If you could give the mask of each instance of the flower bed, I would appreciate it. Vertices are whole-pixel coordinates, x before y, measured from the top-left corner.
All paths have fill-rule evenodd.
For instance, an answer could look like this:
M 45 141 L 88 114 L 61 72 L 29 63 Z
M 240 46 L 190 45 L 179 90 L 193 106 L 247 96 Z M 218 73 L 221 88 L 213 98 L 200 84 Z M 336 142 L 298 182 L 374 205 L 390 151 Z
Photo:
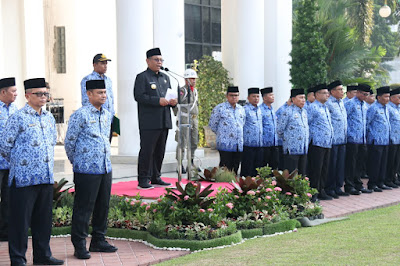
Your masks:
M 110 206 L 108 221 L 109 235 L 116 237 L 139 239 L 145 240 L 157 246 L 178 247 L 186 247 L 193 250 L 239 242 L 246 238 L 279 232 L 292 230 L 299 225 L 297 218 L 310 215 L 314 216 L 322 213 L 322 208 L 317 204 L 310 202 L 310 198 L 316 191 L 310 188 L 308 179 L 293 173 L 274 171 L 272 178 L 269 167 L 260 168 L 258 177 L 239 178 L 232 185 L 232 190 L 220 189 L 215 197 L 208 197 L 213 192 L 210 185 L 202 190 L 199 182 L 190 182 L 184 187 L 177 183 L 177 191 L 168 188 L 166 194 L 153 202 L 145 202 L 138 196 L 132 198 L 112 196 Z M 73 197 L 67 194 L 59 202 L 59 206 L 53 209 L 53 225 L 64 229 L 71 224 Z

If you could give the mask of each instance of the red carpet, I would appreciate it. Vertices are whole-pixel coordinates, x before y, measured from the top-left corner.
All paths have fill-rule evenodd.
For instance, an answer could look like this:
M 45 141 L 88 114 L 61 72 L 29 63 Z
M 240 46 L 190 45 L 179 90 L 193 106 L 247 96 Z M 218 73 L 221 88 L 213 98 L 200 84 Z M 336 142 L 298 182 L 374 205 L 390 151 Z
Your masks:
M 142 198 L 153 199 L 157 198 L 162 195 L 166 193 L 165 187 L 156 187 L 153 189 L 145 190 L 137 189 L 138 181 L 129 181 L 127 182 L 120 182 L 112 184 L 111 194 L 115 195 L 124 196 L 135 196 L 139 193 Z M 205 181 L 201 182 L 202 188 L 206 187 L 211 184 L 214 191 L 209 195 L 212 196 L 217 193 L 219 187 L 225 188 L 229 188 L 233 187 L 228 183 L 203 182 Z M 174 186 L 178 179 L 176 178 L 161 178 L 166 182 L 170 183 Z M 182 183 L 185 184 L 189 181 L 185 179 L 182 179 Z

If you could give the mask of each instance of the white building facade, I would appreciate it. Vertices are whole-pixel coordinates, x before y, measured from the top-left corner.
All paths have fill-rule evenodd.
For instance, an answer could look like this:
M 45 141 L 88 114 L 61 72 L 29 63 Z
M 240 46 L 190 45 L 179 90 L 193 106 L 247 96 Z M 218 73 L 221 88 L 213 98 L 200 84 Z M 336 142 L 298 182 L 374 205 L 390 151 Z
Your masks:
M 21 108 L 25 101 L 24 97 L 23 80 L 36 77 L 44 77 L 50 83 L 52 98 L 64 98 L 65 120 L 81 106 L 80 81 L 93 70 L 92 63 L 93 56 L 98 53 L 103 53 L 112 60 L 108 65 L 107 75 L 112 79 L 117 115 L 121 121 L 121 135 L 119 139 L 119 155 L 124 156 L 137 157 L 140 146 L 136 103 L 133 97 L 133 86 L 136 75 L 146 69 L 145 54 L 149 48 L 160 47 L 165 61 L 164 65 L 175 72 L 183 74 L 185 67 L 185 0 L 0 0 L 0 78 L 16 76 L 19 93 L 17 104 Z M 275 107 L 282 105 L 290 95 L 289 69 L 292 29 L 292 0 L 222 0 L 218 1 L 221 11 L 221 45 L 222 63 L 229 72 L 234 84 L 239 86 L 242 100 L 247 97 L 247 88 L 273 86 L 276 100 Z M 167 141 L 167 152 L 174 152 L 176 144 L 172 130 Z M 177 82 L 171 78 L 172 87 L 177 87 Z M 178 80 L 183 86 L 183 79 Z

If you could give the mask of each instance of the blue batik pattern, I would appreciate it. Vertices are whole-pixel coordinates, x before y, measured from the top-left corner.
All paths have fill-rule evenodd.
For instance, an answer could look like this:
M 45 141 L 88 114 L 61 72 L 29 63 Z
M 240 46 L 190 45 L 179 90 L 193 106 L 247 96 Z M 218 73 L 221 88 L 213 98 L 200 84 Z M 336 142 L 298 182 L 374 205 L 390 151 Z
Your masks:
M 343 103 L 346 104 L 350 99 L 347 97 L 346 97 L 343 99 Z M 354 97 L 353 96 L 353 98 L 354 98 Z
M 263 103 L 260 107 L 261 108 L 263 125 L 263 146 L 266 147 L 277 146 L 278 144 L 278 137 L 276 129 L 277 125 L 277 118 L 274 110 L 271 105 L 271 107 L 270 107 Z
M 251 147 L 263 147 L 263 124 L 261 110 L 259 106 L 254 106 L 248 102 L 244 107 L 245 112 L 246 116 L 243 130 L 244 140 L 244 146 Z
M 380 145 L 389 145 L 390 128 L 389 113 L 388 107 L 378 102 L 373 103 L 367 112 L 367 120 L 366 124 L 367 136 L 367 144 Z
M 356 96 L 345 103 L 345 108 L 346 108 L 348 128 L 347 131 L 347 142 L 355 144 L 366 144 L 366 118 L 367 108 L 364 101 L 360 101 Z
M 280 117 L 285 110 L 285 109 L 289 107 L 289 106 L 286 101 L 276 112 L 276 117 L 278 122 L 280 118 Z M 282 138 L 280 137 L 278 133 L 277 132 L 278 136 L 278 146 L 282 146 L 283 144 Z
M 82 106 L 91 105 L 88 98 L 86 91 L 86 81 L 91 80 L 104 80 L 106 88 L 106 92 L 107 96 L 106 102 L 102 105 L 103 108 L 109 111 L 112 115 L 113 116 L 115 115 L 114 104 L 114 97 L 112 87 L 112 82 L 110 78 L 105 75 L 102 76 L 98 73 L 94 71 L 93 72 L 82 79 L 81 84 L 81 88 Z
M 243 107 L 237 104 L 234 109 L 227 101 L 216 106 L 213 110 L 209 121 L 209 125 L 211 129 L 217 136 L 216 142 L 216 146 L 217 150 L 231 152 L 243 152 L 243 129 L 246 115 Z
M 40 115 L 30 106 L 27 103 L 23 108 L 19 110 L 11 116 L 9 118 L 4 128 L 3 133 L 0 137 L 0 153 L 10 164 L 10 171 L 8 184 L 10 187 L 15 178 L 16 188 L 44 184 L 53 184 L 54 150 L 54 146 L 56 145 L 57 135 L 54 118 L 50 112 L 43 110 Z
M 299 155 L 306 154 L 308 153 L 309 137 L 309 130 L 307 114 L 306 110 L 304 108 L 300 108 L 294 105 L 291 105 L 284 111 L 277 122 L 277 130 L 278 134 L 283 140 L 283 150 L 284 154 Z
M 333 140 L 332 144 L 334 145 L 338 145 L 345 144 L 347 141 L 347 113 L 342 99 L 336 99 L 336 98 L 332 96 L 331 95 L 326 103 L 326 107 L 327 106 L 331 116 L 331 121 L 333 129 Z
M 8 106 L 4 103 L 1 100 L 0 103 L 0 137 L 3 133 L 3 131 L 6 124 L 8 118 L 18 110 L 15 104 L 13 103 L 9 104 Z M 9 168 L 9 162 L 3 158 L 1 155 L 0 158 L 0 170 L 10 169 Z
M 390 129 L 391 127 L 390 134 L 390 143 L 396 145 L 400 144 L 400 105 L 397 105 L 392 102 L 388 102 L 390 103 L 387 105 L 389 113 Z
M 308 124 L 309 124 L 310 142 L 315 146 L 326 148 L 331 148 L 332 144 L 333 136 L 333 129 L 331 121 L 330 113 L 326 105 L 321 103 L 316 99 L 312 104 L 308 106 L 307 110 Z
M 98 110 L 94 106 L 90 104 L 79 109 L 71 115 L 65 140 L 65 148 L 68 158 L 73 165 L 73 170 L 75 173 L 90 174 L 103 174 L 111 172 L 111 154 L 109 138 L 110 132 L 110 126 L 111 114 L 105 109 Z

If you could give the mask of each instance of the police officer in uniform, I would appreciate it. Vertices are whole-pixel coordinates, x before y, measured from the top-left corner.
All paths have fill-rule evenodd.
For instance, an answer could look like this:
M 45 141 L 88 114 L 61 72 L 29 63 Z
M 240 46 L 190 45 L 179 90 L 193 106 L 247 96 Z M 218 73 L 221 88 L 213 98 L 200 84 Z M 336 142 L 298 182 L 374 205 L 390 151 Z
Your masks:
M 44 78 L 38 78 L 24 81 L 27 104 L 9 118 L 0 137 L 0 153 L 10 164 L 9 183 L 10 188 L 9 205 L 9 221 L 13 221 L 9 225 L 9 252 L 11 265 L 26 265 L 26 256 L 29 226 L 32 232 L 33 260 L 34 264 L 45 265 L 62 265 L 64 262 L 53 257 L 50 248 L 50 241 L 52 222 L 53 186 L 54 147 L 57 139 L 55 121 L 50 112 L 42 109 L 49 97 Z
M 192 169 L 196 169 L 193 163 L 194 155 L 198 145 L 199 140 L 198 131 L 198 116 L 199 112 L 198 103 L 198 92 L 196 88 L 196 81 L 198 77 L 196 71 L 192 69 L 186 69 L 184 73 L 185 82 L 185 86 L 180 88 L 180 96 L 181 104 L 180 109 L 181 113 L 180 114 L 181 124 L 189 124 L 189 115 L 190 117 L 190 148 L 192 164 Z M 182 153 L 181 161 L 184 157 L 184 152 L 187 146 L 187 139 L 188 127 L 183 127 L 181 134 L 181 140 L 180 147 L 177 144 L 176 153 L 176 159 L 179 160 L 178 155 L 180 148 Z M 179 135 L 179 128 L 176 132 L 175 140 L 178 142 Z M 178 115 L 178 109 L 176 105 L 173 109 L 175 115 Z M 190 93 L 190 106 L 184 106 L 188 104 L 188 97 Z M 182 173 L 186 173 L 185 169 L 182 164 Z
M 368 149 L 368 158 L 367 171 L 369 176 L 368 189 L 372 190 L 375 192 L 382 192 L 382 190 L 389 190 L 393 188 L 384 185 L 384 179 L 386 176 L 387 163 L 388 149 L 390 141 L 390 129 L 389 112 L 387 104 L 389 103 L 390 93 L 390 86 L 385 86 L 377 89 L 377 101 L 368 109 L 367 114 L 366 129 Z
M 216 148 L 219 152 L 220 156 L 220 160 L 219 167 L 225 167 L 229 170 L 233 171 L 237 174 L 240 163 L 243 150 L 243 129 L 246 115 L 243 107 L 238 104 L 239 98 L 239 88 L 235 86 L 228 87 L 226 97 L 227 101 L 218 105 L 213 110 L 209 122 L 209 126 L 216 135 Z
M 347 116 L 348 125 L 347 136 L 346 152 L 345 175 L 345 192 L 346 192 L 352 195 L 359 195 L 362 193 L 372 193 L 372 190 L 363 187 L 363 184 L 361 180 L 361 174 L 362 162 L 360 162 L 360 157 L 363 157 L 363 147 L 366 143 L 366 119 L 367 107 L 364 101 L 369 94 L 370 90 L 370 86 L 366 84 L 359 84 L 357 89 L 356 96 L 346 102 L 345 105 Z
M 105 239 L 110 196 L 111 191 L 112 177 L 110 144 L 109 140 L 111 113 L 102 107 L 107 98 L 105 80 L 87 80 L 86 85 L 87 93 L 90 104 L 82 107 L 71 115 L 65 140 L 65 149 L 68 157 L 73 166 L 75 189 L 75 193 L 72 222 L 71 235 L 71 240 L 75 249 L 74 256 L 80 259 L 89 259 L 91 256 L 86 247 L 86 238 L 88 234 L 89 220 L 92 215 L 92 238 L 89 251 L 94 252 L 115 252 L 117 248 L 109 244 Z
M 15 101 L 17 94 L 17 89 L 15 85 L 15 78 L 8 78 L 0 79 L 0 135 L 4 134 L 3 133 L 3 129 L 5 125 L 8 118 L 18 110 L 16 106 L 13 102 Z M 0 193 L 1 197 L 0 206 L 0 241 L 8 241 L 8 202 L 9 192 L 8 183 L 9 169 L 10 165 L 4 158 L 0 156 Z
M 257 170 L 255 169 L 263 166 L 263 129 L 261 109 L 258 105 L 259 101 L 260 92 L 259 88 L 248 88 L 248 103 L 244 107 L 246 115 L 245 124 L 244 123 L 243 134 L 244 138 L 243 143 L 243 154 L 241 168 L 241 176 L 257 176 Z
M 325 186 L 328 173 L 330 155 L 330 151 L 332 146 L 333 134 L 333 130 L 330 113 L 326 104 L 325 104 L 329 97 L 329 93 L 326 84 L 320 84 L 315 87 L 315 96 L 316 100 L 310 105 L 307 108 L 307 113 L 309 126 L 310 138 L 309 152 L 308 155 L 312 163 L 308 165 L 309 169 L 310 186 L 318 190 L 318 199 L 323 200 L 332 200 L 332 197 L 326 194 L 325 190 Z
M 305 99 L 305 94 L 304 89 L 291 89 L 291 97 L 293 104 L 285 109 L 277 123 L 277 132 L 283 141 L 283 151 L 284 169 L 288 169 L 290 172 L 298 168 L 299 174 L 303 175 L 306 173 L 308 148 L 309 144 L 309 130 L 307 114 L 306 110 L 304 109 Z
M 261 93 L 263 98 L 263 102 L 260 106 L 262 114 L 263 130 L 263 158 L 264 160 L 263 165 L 269 165 L 273 169 L 278 169 L 279 163 L 278 135 L 276 130 L 277 124 L 277 117 L 271 103 L 274 103 L 274 95 L 272 87 L 269 87 L 261 89 Z
M 177 104 L 177 99 L 172 99 L 168 100 L 165 98 L 167 90 L 171 87 L 168 76 L 160 72 L 163 61 L 160 48 L 152 48 L 145 53 L 147 57 L 146 62 L 148 66 L 147 70 L 137 75 L 134 87 L 134 97 L 138 104 L 138 112 L 140 139 L 140 148 L 138 162 L 138 189 L 153 189 L 153 185 L 160 186 L 168 186 L 172 184 L 164 182 L 160 177 L 161 168 L 165 153 L 165 147 L 168 134 L 168 130 L 172 128 L 171 115 L 171 108 Z
M 336 80 L 328 85 L 328 89 L 331 95 L 326 103 L 331 116 L 331 121 L 334 133 L 330 157 L 328 176 L 325 188 L 325 192 L 330 196 L 337 199 L 340 196 L 348 196 L 350 195 L 341 189 L 344 184 L 345 159 L 346 153 L 347 129 L 347 115 L 342 98 L 343 98 L 343 88 L 341 80 Z
M 400 87 L 390 90 L 390 101 L 388 105 L 390 126 L 390 143 L 389 147 L 388 156 L 387 172 L 385 180 L 385 185 L 394 188 L 398 188 L 400 184 L 398 173 L 400 168 Z

